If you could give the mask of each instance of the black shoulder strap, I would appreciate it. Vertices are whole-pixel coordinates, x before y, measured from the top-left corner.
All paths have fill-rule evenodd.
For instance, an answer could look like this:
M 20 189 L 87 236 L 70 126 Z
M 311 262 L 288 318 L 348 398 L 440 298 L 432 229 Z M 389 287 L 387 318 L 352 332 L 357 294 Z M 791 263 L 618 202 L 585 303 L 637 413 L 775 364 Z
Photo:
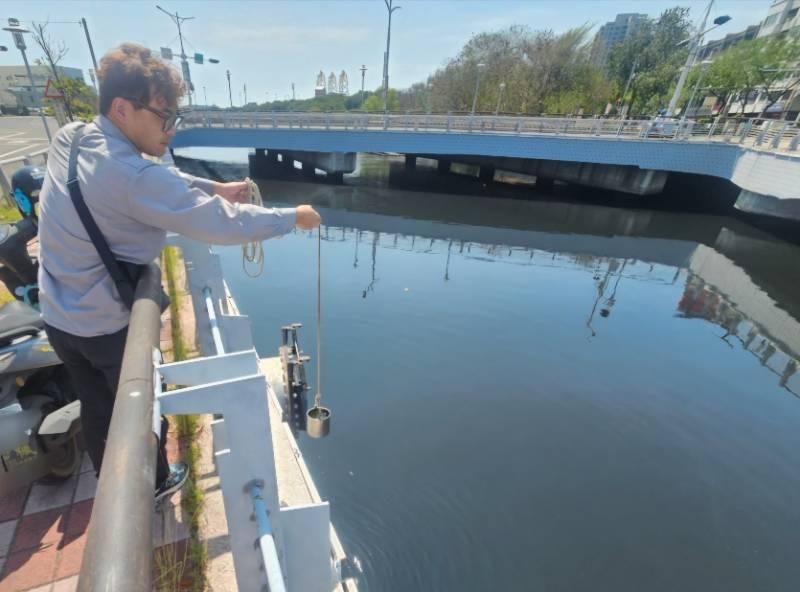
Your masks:
M 77 126 L 72 140 L 68 168 L 68 176 L 67 185 L 71 199 L 82 223 L 89 237 L 111 277 L 123 302 L 128 308 L 132 309 L 134 298 L 134 287 L 130 279 L 126 277 L 118 262 L 115 258 L 107 242 L 95 221 L 84 200 L 79 184 L 77 173 L 77 161 L 80 141 L 84 133 L 84 125 Z

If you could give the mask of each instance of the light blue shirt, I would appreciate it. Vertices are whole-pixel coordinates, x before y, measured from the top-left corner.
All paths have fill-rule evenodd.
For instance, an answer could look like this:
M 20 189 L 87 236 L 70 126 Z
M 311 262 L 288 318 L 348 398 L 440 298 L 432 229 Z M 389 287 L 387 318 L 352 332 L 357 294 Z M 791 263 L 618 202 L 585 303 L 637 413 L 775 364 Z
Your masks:
M 145 159 L 125 135 L 107 117 L 101 116 L 86 126 L 78 159 L 78 179 L 85 202 L 116 258 L 135 263 L 147 263 L 156 259 L 165 245 L 167 230 L 204 242 L 229 245 L 262 240 L 286 234 L 295 227 L 295 208 L 265 208 L 247 204 L 233 204 L 213 193 L 214 183 L 206 179 L 196 178 Z M 66 185 L 71 141 L 77 124 L 68 124 L 56 134 L 48 154 L 47 171 L 40 195 L 39 235 L 40 243 L 39 293 L 42 315 L 46 323 L 70 334 L 87 337 L 114 333 L 128 325 L 130 312 L 123 304 L 111 279 L 75 210 Z

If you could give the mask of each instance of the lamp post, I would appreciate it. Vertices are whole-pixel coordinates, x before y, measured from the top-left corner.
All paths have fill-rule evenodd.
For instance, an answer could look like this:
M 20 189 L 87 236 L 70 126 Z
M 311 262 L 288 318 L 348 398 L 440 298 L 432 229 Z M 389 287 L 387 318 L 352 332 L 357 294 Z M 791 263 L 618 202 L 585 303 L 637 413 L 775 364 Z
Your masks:
M 388 13 L 387 40 L 386 49 L 384 57 L 384 86 L 383 91 L 384 113 L 386 115 L 388 108 L 389 76 L 389 63 L 390 45 L 391 23 L 393 12 L 400 9 L 400 6 L 393 6 L 393 0 L 384 0 Z
M 186 20 L 191 20 L 196 17 L 180 17 L 178 13 L 173 14 L 169 12 L 157 5 L 156 8 L 169 16 L 177 26 L 181 50 L 181 63 L 184 80 L 186 81 L 188 102 L 191 107 L 192 101 L 193 85 L 191 79 L 188 60 L 184 48 L 181 24 Z
M 685 121 L 688 111 L 691 107 L 694 101 L 695 96 L 706 73 L 707 73 L 708 67 L 714 62 L 710 60 L 705 60 L 699 64 L 702 68 L 692 92 L 686 107 L 683 111 L 680 122 L 681 126 Z
M 666 112 L 667 117 L 671 117 L 674 113 L 676 106 L 681 94 L 689 72 L 694 65 L 697 57 L 697 53 L 703 36 L 710 31 L 726 23 L 732 19 L 727 14 L 714 19 L 714 25 L 708 29 L 705 29 L 706 23 L 713 4 L 714 0 L 710 0 L 702 22 L 696 34 L 681 42 L 678 46 L 688 43 L 690 47 L 686 62 L 682 68 L 676 87 Z
M 29 32 L 28 30 L 19 26 L 19 20 L 9 17 L 8 22 L 9 26 L 4 28 L 4 30 L 11 32 L 16 46 L 21 52 L 31 86 L 31 97 L 34 103 L 36 103 L 37 93 L 33 75 L 25 52 L 26 46 L 23 34 Z M 49 142 L 53 140 L 45 117 L 41 108 L 39 112 Z
M 363 112 L 364 106 L 364 93 L 365 77 L 365 73 L 367 70 L 366 66 L 362 64 L 362 67 L 360 68 L 362 79 L 361 89 L 360 102 L 360 107 Z
M 476 83 L 473 100 L 471 112 L 471 116 L 474 117 L 475 113 L 480 82 L 481 73 L 485 66 L 485 63 L 477 63 L 477 70 Z
M 227 81 L 229 93 L 230 108 L 231 107 L 232 109 L 233 105 L 232 96 L 231 85 L 230 81 L 231 75 L 229 70 L 226 70 Z
M 506 85 L 504 82 L 501 82 L 499 86 L 498 98 L 496 107 L 494 115 L 498 116 L 501 104 L 502 97 L 504 89 L 505 89 Z

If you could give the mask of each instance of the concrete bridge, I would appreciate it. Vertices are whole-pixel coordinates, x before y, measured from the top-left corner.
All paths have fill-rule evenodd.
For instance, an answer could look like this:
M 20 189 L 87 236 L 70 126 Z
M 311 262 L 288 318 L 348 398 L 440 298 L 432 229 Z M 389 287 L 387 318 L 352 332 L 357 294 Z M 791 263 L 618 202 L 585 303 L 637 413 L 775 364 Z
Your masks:
M 636 120 L 433 115 L 418 114 L 396 115 L 297 113 L 235 113 L 190 111 L 172 143 L 172 148 L 197 147 L 235 147 L 256 149 L 249 162 L 254 175 L 267 176 L 298 161 L 309 176 L 319 169 L 336 180 L 355 169 L 355 155 L 359 152 L 388 152 L 406 154 L 406 166 L 413 167 L 418 156 L 437 159 L 440 172 L 447 172 L 453 162 L 478 165 L 481 179 L 492 180 L 496 169 L 535 175 L 544 187 L 556 180 L 643 196 L 660 194 L 670 179 L 681 179 L 681 185 L 702 199 L 727 195 L 737 208 L 747 212 L 800 220 L 800 129 L 796 123 L 771 120 L 719 120 L 710 124 L 653 122 Z

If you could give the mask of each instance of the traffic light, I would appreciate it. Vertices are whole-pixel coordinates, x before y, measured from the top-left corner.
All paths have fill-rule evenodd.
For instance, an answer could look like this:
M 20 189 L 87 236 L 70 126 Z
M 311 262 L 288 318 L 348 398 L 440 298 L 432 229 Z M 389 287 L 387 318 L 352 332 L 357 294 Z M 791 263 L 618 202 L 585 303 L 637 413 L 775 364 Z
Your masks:
M 160 48 L 162 58 L 168 60 L 172 60 L 173 56 L 173 52 L 172 52 L 171 48 L 163 47 Z

